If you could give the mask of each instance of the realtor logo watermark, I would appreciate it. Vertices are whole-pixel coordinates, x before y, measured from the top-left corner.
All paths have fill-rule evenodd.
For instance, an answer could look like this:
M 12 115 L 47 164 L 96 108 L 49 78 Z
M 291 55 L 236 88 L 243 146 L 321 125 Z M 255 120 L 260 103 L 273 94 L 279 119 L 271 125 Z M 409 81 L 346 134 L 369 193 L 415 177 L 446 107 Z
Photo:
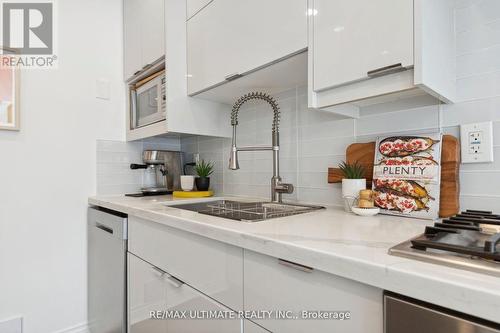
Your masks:
M 1 67 L 46 68 L 55 68 L 57 57 L 54 53 L 54 29 L 54 1 L 24 2 L 12 0 L 0 1 L 2 12 L 2 45 L 6 50 L 14 51 L 14 56 L 10 51 L 8 56 L 3 56 L 0 63 Z

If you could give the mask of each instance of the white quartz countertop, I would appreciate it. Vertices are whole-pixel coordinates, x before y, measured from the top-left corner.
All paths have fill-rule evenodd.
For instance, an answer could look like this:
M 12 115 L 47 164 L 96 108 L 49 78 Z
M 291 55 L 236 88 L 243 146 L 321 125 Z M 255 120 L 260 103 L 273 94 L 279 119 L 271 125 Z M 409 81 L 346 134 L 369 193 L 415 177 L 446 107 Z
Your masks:
M 428 221 L 378 215 L 374 217 L 361 217 L 347 213 L 338 208 L 330 208 L 305 214 L 251 223 L 230 220 L 178 209 L 168 206 L 183 203 L 196 202 L 200 199 L 174 199 L 170 196 L 164 196 L 136 198 L 121 196 L 99 196 L 89 198 L 89 204 L 99 206 L 129 214 L 261 253 L 291 261 L 379 288 L 388 290 L 485 319 L 500 323 L 500 278 L 439 265 L 388 255 L 388 248 L 423 233 L 425 226 L 433 223 Z M 209 198 L 200 200 L 212 200 L 221 198 Z

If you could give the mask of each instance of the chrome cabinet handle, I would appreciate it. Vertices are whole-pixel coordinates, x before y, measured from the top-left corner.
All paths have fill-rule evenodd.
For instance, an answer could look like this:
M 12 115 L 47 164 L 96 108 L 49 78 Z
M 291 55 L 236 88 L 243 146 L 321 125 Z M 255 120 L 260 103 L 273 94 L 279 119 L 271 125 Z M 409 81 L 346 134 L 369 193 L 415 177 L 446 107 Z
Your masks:
M 155 266 L 152 266 L 151 268 L 155 274 L 156 275 L 160 278 L 163 278 L 161 277 L 165 276 L 166 272 L 165 272 L 159 268 Z
M 236 79 L 242 77 L 242 75 L 238 73 L 232 73 L 234 74 L 230 74 L 226 76 L 225 75 L 225 80 L 227 81 L 231 81 Z
M 151 64 L 147 64 L 143 66 L 142 70 L 144 70 L 151 67 L 153 65 Z
M 181 287 L 184 283 L 184 282 L 170 275 L 168 275 L 166 279 L 167 282 L 176 288 L 177 288 Z
M 404 71 L 407 69 L 403 67 L 401 63 L 397 63 L 399 64 L 395 64 L 387 66 L 372 70 L 367 72 L 367 76 L 371 78 L 376 77 L 382 76 L 390 74 L 399 72 Z
M 314 268 L 296 263 L 286 260 L 282 259 L 278 259 L 278 263 L 285 266 L 301 271 L 305 272 L 310 273 L 314 270 Z

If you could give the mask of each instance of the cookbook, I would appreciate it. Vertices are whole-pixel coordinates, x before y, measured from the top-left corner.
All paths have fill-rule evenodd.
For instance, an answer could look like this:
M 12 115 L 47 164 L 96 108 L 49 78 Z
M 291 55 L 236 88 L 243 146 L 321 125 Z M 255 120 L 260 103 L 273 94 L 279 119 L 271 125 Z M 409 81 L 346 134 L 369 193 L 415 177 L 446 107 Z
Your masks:
M 442 134 L 438 133 L 421 135 L 408 135 L 381 137 L 377 139 L 374 165 L 373 186 L 375 205 L 380 208 L 382 213 L 388 214 L 427 219 L 437 219 L 439 214 Z

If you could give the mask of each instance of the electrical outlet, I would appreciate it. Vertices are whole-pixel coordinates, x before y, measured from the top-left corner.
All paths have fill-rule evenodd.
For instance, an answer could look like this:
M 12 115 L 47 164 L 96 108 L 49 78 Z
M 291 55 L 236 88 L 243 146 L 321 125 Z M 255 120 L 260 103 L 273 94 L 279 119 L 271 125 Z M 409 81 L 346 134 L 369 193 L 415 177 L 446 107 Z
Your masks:
M 462 163 L 486 163 L 494 161 L 493 152 L 493 126 L 492 122 L 485 122 L 483 123 L 466 124 L 460 126 L 461 140 L 461 151 Z

